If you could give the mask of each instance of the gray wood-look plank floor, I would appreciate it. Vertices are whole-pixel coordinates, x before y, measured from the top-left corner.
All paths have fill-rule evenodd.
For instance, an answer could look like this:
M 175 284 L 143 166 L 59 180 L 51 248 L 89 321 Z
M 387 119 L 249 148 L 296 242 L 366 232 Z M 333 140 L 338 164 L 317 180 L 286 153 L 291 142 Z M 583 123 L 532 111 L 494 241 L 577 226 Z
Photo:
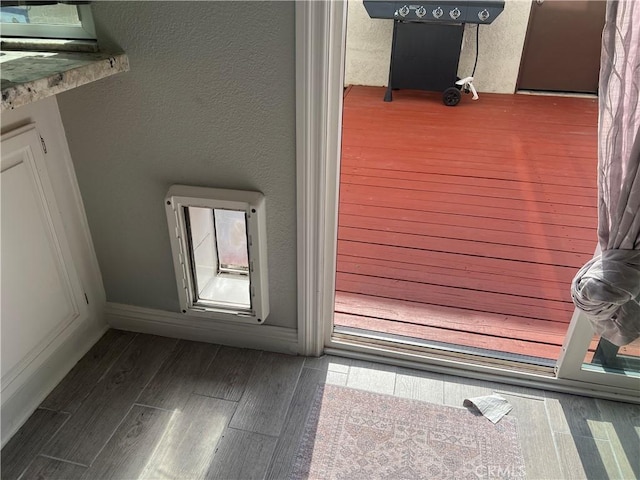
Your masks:
M 1 478 L 9 480 L 52 479 L 287 479 L 317 387 L 323 384 L 335 384 L 434 403 L 460 407 L 464 398 L 495 392 L 505 395 L 514 407 L 512 413 L 518 420 L 528 479 L 618 478 L 627 479 L 640 478 L 640 407 L 632 405 L 473 380 L 329 356 L 318 358 L 304 358 L 110 330 L 45 400 L 1 452 Z

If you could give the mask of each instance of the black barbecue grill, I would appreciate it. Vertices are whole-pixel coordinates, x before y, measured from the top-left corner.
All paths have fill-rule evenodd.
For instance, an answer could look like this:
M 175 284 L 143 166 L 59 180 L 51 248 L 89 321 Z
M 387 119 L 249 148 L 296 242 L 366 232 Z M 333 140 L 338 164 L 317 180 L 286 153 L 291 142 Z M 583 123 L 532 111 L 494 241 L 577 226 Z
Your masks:
M 384 101 L 392 101 L 392 89 L 413 89 L 443 92 L 443 100 L 446 105 L 455 106 L 461 98 L 460 85 L 456 85 L 459 60 L 465 23 L 490 24 L 504 10 L 504 1 L 484 0 L 444 0 L 415 3 L 381 0 L 364 0 L 364 5 L 370 17 L 378 19 L 394 19 L 394 25 L 388 87 L 384 97 Z

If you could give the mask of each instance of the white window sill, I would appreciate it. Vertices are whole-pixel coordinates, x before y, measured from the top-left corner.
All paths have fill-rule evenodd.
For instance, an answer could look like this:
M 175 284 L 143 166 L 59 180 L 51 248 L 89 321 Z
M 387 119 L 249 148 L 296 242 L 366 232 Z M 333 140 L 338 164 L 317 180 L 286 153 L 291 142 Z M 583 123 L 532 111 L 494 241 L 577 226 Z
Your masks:
M 129 67 L 128 57 L 123 53 L 114 54 L 104 53 L 49 51 L 7 51 L 1 51 L 0 59 L 1 73 L 1 111 L 11 110 L 36 101 L 118 73 L 128 71 Z

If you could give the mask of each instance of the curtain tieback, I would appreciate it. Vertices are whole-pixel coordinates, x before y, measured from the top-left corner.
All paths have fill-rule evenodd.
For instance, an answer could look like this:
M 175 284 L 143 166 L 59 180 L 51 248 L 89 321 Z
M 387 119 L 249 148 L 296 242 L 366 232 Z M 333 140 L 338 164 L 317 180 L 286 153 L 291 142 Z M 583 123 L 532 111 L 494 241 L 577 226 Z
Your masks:
M 640 337 L 640 250 L 625 250 L 614 249 L 604 251 L 584 265 L 578 272 L 572 282 L 571 291 L 574 304 L 584 312 L 593 325 L 595 332 L 617 346 L 623 346 Z

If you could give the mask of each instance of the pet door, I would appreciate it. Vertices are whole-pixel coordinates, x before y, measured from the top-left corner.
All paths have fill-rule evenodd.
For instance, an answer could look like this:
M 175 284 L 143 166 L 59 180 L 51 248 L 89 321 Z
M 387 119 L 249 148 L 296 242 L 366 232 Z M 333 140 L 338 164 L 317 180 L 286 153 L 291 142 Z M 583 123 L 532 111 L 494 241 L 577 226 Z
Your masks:
M 209 317 L 263 323 L 269 312 L 267 275 L 265 199 L 261 193 L 175 185 L 169 190 L 165 202 L 181 306 L 183 313 Z

